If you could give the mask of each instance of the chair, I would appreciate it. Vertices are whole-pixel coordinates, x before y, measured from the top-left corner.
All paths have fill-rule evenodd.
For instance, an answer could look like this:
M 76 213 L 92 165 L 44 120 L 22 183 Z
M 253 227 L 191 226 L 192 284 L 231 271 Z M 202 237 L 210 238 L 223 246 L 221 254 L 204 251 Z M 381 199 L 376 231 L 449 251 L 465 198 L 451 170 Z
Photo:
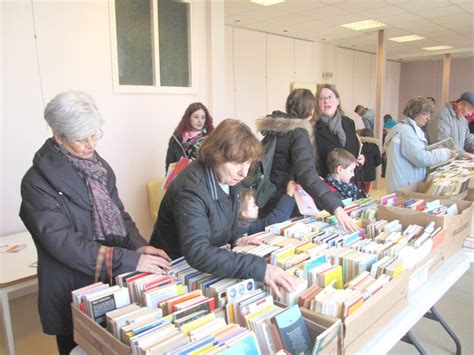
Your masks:
M 159 179 L 152 180 L 147 183 L 147 188 L 149 204 L 150 214 L 153 220 L 156 221 L 158 214 L 160 204 L 165 192 L 162 188 L 164 181 L 164 177 Z

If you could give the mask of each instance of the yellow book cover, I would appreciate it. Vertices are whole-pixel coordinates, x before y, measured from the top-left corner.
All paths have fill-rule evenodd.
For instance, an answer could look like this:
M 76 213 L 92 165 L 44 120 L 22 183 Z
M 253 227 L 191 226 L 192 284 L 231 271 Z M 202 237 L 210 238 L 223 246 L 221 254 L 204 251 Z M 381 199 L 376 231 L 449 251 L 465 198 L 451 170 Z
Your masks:
M 210 313 L 206 315 L 188 323 L 182 325 L 181 330 L 184 335 L 188 336 L 189 332 L 190 331 L 214 319 L 215 318 L 215 314 L 214 313 Z
M 323 274 L 324 280 L 323 278 L 324 283 L 324 287 L 330 285 L 332 281 L 336 280 L 335 287 L 337 289 L 342 289 L 343 287 L 342 271 L 342 267 L 341 266 L 337 266 L 337 267 L 332 269 L 328 271 Z
M 351 314 L 361 306 L 364 302 L 363 298 L 360 298 L 359 300 L 351 305 L 348 306 L 347 311 L 346 317 L 347 316 L 349 316 Z
M 274 306 L 273 304 L 269 304 L 258 311 L 253 313 L 251 313 L 245 316 L 245 320 L 247 328 L 252 331 L 253 331 L 252 323 L 250 323 L 262 313 L 267 311 L 273 308 Z
M 209 343 L 209 344 L 202 346 L 204 347 L 199 348 L 194 351 L 187 353 L 190 355 L 206 354 L 210 351 L 216 346 L 212 344 L 214 343 Z
M 276 257 L 276 262 L 280 262 L 285 259 L 295 254 L 295 250 L 294 249 L 290 249 L 280 254 Z
M 311 242 L 309 242 L 297 247 L 296 250 L 297 253 L 304 253 L 313 248 L 317 247 L 317 245 Z
M 232 303 L 225 306 L 227 307 L 227 311 L 228 323 L 235 323 L 234 306 Z

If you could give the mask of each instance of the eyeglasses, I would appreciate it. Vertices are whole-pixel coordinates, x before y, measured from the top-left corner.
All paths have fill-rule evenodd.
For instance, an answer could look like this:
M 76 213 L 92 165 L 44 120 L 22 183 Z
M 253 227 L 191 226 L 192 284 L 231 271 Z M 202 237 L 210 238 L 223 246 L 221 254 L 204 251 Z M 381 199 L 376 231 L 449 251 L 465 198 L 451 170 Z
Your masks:
M 329 95 L 331 96 L 325 96 L 327 97 L 322 96 L 318 98 L 318 102 L 319 101 L 323 102 L 327 100 L 329 101 L 333 101 L 335 98 L 335 96 L 333 95 Z
M 95 134 L 83 139 L 79 140 L 75 140 L 71 141 L 71 143 L 77 146 L 81 146 L 82 147 L 86 146 L 92 142 L 94 144 L 98 142 L 103 136 L 103 132 L 100 128 Z

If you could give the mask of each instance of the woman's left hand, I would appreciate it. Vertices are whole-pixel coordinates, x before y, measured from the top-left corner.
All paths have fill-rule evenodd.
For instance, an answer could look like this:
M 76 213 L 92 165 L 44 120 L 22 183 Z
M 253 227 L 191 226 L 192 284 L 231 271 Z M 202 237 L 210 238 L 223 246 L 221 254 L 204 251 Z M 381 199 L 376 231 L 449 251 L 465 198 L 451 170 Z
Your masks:
M 245 236 L 240 238 L 236 241 L 236 245 L 238 246 L 249 245 L 249 244 L 256 245 L 261 245 L 262 243 L 263 242 L 254 237 L 250 236 Z
M 361 166 L 363 166 L 365 162 L 365 156 L 362 154 L 361 154 L 357 157 L 357 161 L 356 159 L 358 165 Z
M 161 257 L 165 259 L 166 260 L 171 261 L 171 258 L 167 255 L 165 251 L 161 250 L 161 249 L 150 246 L 144 246 L 136 250 L 138 253 L 142 254 L 153 255 Z
M 360 230 L 360 229 L 352 218 L 346 213 L 342 207 L 338 207 L 334 212 L 334 214 L 336 217 L 339 223 L 346 231 L 351 232 L 356 232 Z

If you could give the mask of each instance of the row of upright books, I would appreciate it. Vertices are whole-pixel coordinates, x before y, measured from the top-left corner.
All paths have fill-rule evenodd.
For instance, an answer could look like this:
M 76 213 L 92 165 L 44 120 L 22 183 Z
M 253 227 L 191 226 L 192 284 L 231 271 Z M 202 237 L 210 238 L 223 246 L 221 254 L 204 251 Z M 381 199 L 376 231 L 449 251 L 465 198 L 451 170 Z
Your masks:
M 458 215 L 459 213 L 458 207 L 456 203 L 451 203 L 448 205 L 444 204 L 438 199 L 431 200 L 427 200 L 419 198 L 415 198 L 405 199 L 401 198 L 394 193 L 388 196 L 384 196 L 381 200 L 381 206 L 389 206 L 397 208 L 402 208 L 414 210 L 437 216 L 450 215 Z
M 455 160 L 447 164 L 439 167 L 435 170 L 431 171 L 426 178 L 426 182 L 428 185 L 425 192 L 427 194 L 433 195 L 452 196 L 461 194 L 467 190 L 470 178 L 474 177 L 474 163 L 469 160 Z

